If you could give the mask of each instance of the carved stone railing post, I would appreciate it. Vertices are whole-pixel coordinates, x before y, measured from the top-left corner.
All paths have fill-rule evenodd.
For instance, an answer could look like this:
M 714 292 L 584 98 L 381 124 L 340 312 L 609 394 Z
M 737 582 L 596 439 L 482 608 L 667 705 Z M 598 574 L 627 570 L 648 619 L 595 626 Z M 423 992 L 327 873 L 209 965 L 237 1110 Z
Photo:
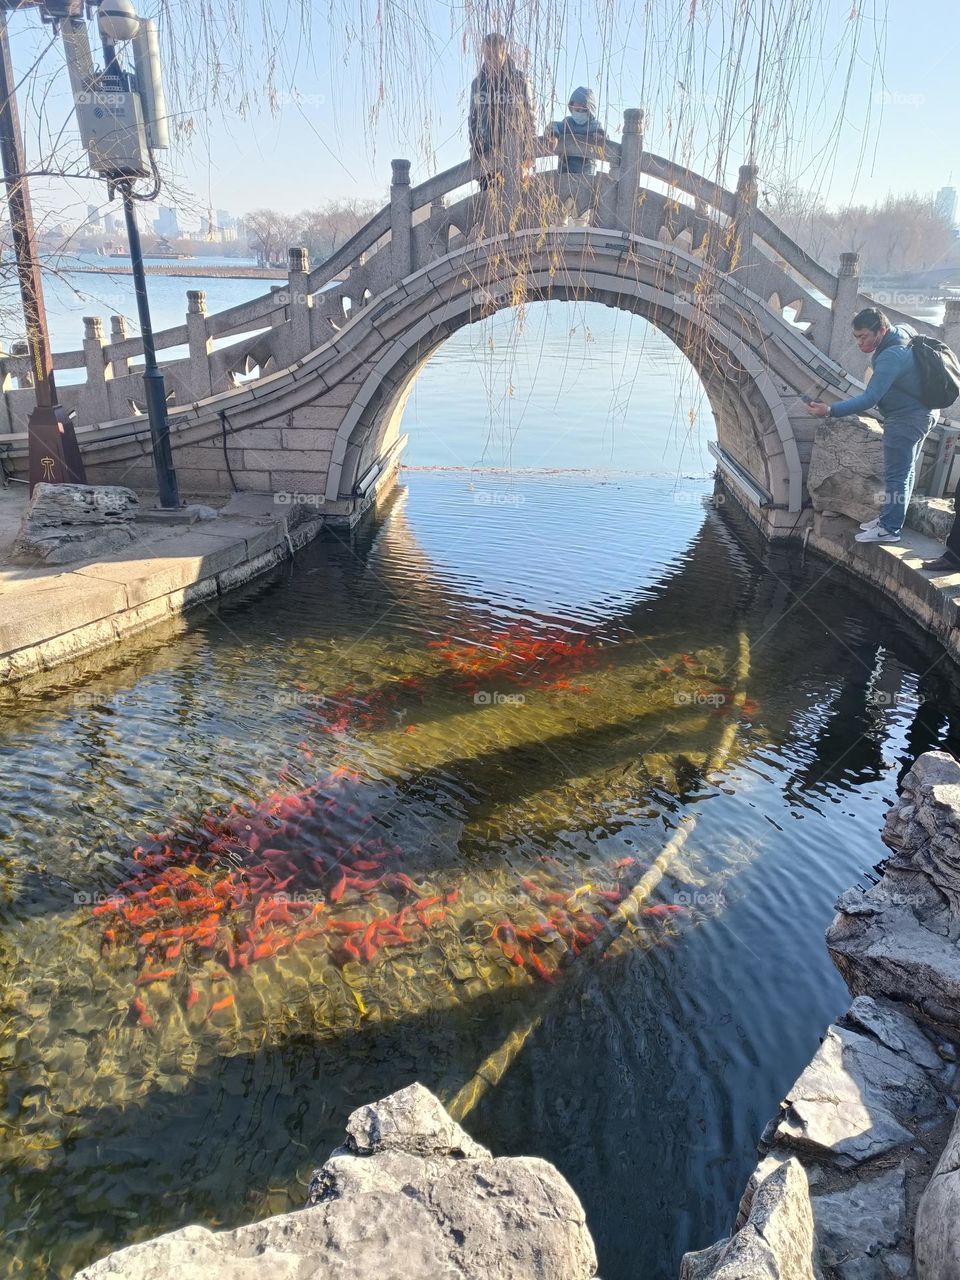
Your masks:
M 624 111 L 624 122 L 622 138 L 616 200 L 617 227 L 629 233 L 635 232 L 637 203 L 640 186 L 640 168 L 643 143 L 644 112 L 637 108 L 629 108 Z
M 863 361 L 852 335 L 852 320 L 857 310 L 857 301 L 860 290 L 860 255 L 854 252 L 845 252 L 840 255 L 836 294 L 831 304 L 832 316 L 828 355 L 859 378 L 862 371 Z
M 202 290 L 188 290 L 187 295 L 188 306 L 186 316 L 189 356 L 189 370 L 188 383 L 191 395 L 195 400 L 203 399 L 212 394 L 212 385 L 210 359 L 213 346 L 207 330 L 206 292 Z
M 394 281 L 402 279 L 413 271 L 412 248 L 412 191 L 410 183 L 410 161 L 395 158 L 392 162 L 392 178 L 390 196 L 391 220 L 391 256 Z
M 721 265 L 723 270 L 732 272 L 747 265 L 752 257 L 753 217 L 757 205 L 758 187 L 758 169 L 756 165 L 749 164 L 740 166 L 736 191 L 736 203 L 733 218 L 727 229 L 725 248 Z
M 289 314 L 294 355 L 296 359 L 304 356 L 312 349 L 311 336 L 311 318 L 312 300 L 309 294 L 308 280 L 309 268 L 309 253 L 305 247 L 289 247 L 288 252 L 288 266 Z
M 111 317 L 111 334 L 110 341 L 112 345 L 125 341 L 127 337 L 126 319 L 122 316 L 114 314 Z M 111 359 L 111 366 L 114 379 L 127 375 L 129 371 L 129 360 L 125 358 Z
M 83 316 L 84 330 L 83 346 L 86 372 L 86 383 L 81 396 L 83 420 L 88 424 L 111 419 L 106 384 L 107 379 L 113 375 L 107 360 L 102 318 L 98 316 Z

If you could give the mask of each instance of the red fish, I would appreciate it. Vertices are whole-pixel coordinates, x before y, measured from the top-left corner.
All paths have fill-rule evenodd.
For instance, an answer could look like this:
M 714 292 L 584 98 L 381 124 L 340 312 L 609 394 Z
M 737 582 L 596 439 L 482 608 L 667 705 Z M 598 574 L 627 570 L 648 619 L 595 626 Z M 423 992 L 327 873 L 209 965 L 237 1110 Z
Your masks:
M 235 1004 L 235 998 L 233 994 L 230 994 L 212 1004 L 208 1013 L 208 1016 L 223 1010 Z
M 141 1025 L 148 1027 L 154 1025 L 154 1020 L 148 1012 L 145 1004 L 139 997 L 135 997 L 132 1003 L 132 1008 L 137 1012 Z
M 663 903 L 648 907 L 643 909 L 643 915 L 658 918 L 665 917 L 669 915 L 684 912 L 685 907 L 678 904 Z
M 530 963 L 539 977 L 546 981 L 553 983 L 556 982 L 556 974 L 545 966 L 536 953 L 531 951 L 528 958 Z
M 137 980 L 138 985 L 141 985 L 158 981 L 167 981 L 175 976 L 178 971 L 174 968 L 170 968 L 150 973 L 142 974 Z
M 329 920 L 327 923 L 327 929 L 333 932 L 344 934 L 348 934 L 365 930 L 366 926 L 364 921 L 342 920 Z

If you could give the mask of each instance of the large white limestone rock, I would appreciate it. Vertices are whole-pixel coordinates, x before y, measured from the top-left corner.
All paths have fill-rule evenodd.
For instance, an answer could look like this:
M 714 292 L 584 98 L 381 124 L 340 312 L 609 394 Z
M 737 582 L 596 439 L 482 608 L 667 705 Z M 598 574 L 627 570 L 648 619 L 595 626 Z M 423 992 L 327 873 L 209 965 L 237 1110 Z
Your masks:
M 918 1280 L 960 1280 L 960 1118 L 958 1118 L 931 1179 L 920 1200 L 915 1225 L 914 1250 L 915 1263 Z
M 850 889 L 837 900 L 838 913 L 827 932 L 827 945 L 837 967 L 853 994 L 896 1000 L 909 1007 L 919 1018 L 960 1039 L 960 765 L 947 753 L 932 751 L 921 756 L 903 779 L 900 798 L 887 815 L 883 838 L 893 852 L 878 883 L 865 892 Z
M 681 1262 L 680 1280 L 823 1280 L 806 1173 L 798 1160 L 792 1157 L 773 1169 L 755 1189 L 747 1222 L 733 1236 L 699 1252 L 686 1254 Z
M 553 1165 L 536 1158 L 494 1158 L 467 1135 L 426 1088 L 416 1084 L 352 1113 L 347 1125 L 347 1141 L 313 1177 L 308 1208 L 226 1232 L 215 1233 L 196 1225 L 116 1252 L 78 1273 L 76 1280 L 305 1280 L 426 1280 L 588 1280 L 596 1274 L 595 1251 L 578 1198 Z
M 14 559 L 26 563 L 62 564 L 106 554 L 128 546 L 134 537 L 133 522 L 140 502 L 132 489 L 120 486 L 41 483 L 36 485 L 21 522 L 19 533 L 12 549 Z

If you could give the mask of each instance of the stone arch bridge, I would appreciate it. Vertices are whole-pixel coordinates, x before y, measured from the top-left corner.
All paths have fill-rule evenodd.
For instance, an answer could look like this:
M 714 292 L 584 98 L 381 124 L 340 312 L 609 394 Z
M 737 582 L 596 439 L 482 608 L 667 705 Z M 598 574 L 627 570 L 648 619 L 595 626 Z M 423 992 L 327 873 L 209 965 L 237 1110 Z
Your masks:
M 844 253 L 835 275 L 803 251 L 757 207 L 757 170 L 745 165 L 733 192 L 643 148 L 642 112 L 626 111 L 621 143 L 609 143 L 594 178 L 561 174 L 544 147 L 528 180 L 482 191 L 469 161 L 411 187 L 409 161 L 394 160 L 390 201 L 332 257 L 311 270 L 304 249 L 290 249 L 288 281 L 250 302 L 208 316 L 203 292 L 189 292 L 185 323 L 155 335 L 170 398 L 171 439 L 182 492 L 205 495 L 249 489 L 316 506 L 329 516 L 353 521 L 393 477 L 402 445 L 399 421 L 414 378 L 432 352 L 454 331 L 518 300 L 589 299 L 640 314 L 666 332 L 694 364 L 717 421 L 719 467 L 752 517 L 772 537 L 795 529 L 805 501 L 805 480 L 815 425 L 799 398 L 804 393 L 836 398 L 855 392 L 864 362 L 852 341 L 850 318 L 871 300 L 859 291 L 858 256 Z M 153 488 L 152 454 L 138 364 L 143 345 L 114 316 L 109 342 L 97 317 L 86 318 L 83 350 L 57 354 L 57 370 L 83 370 L 83 380 L 60 388 L 62 402 L 76 413 L 77 432 L 90 480 Z M 2 353 L 0 357 L 0 455 L 15 476 L 27 474 L 26 420 L 33 403 L 28 356 Z M 948 302 L 946 324 L 938 329 L 885 306 L 892 316 L 960 346 L 960 305 Z

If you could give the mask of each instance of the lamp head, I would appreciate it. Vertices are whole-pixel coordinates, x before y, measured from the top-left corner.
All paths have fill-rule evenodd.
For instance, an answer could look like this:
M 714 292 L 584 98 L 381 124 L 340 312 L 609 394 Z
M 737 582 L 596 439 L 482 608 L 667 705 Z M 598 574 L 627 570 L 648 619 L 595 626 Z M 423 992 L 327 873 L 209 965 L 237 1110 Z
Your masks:
M 102 0 L 98 15 L 98 23 L 101 36 L 111 43 L 121 43 L 134 39 L 139 29 L 140 23 L 132 0 Z

